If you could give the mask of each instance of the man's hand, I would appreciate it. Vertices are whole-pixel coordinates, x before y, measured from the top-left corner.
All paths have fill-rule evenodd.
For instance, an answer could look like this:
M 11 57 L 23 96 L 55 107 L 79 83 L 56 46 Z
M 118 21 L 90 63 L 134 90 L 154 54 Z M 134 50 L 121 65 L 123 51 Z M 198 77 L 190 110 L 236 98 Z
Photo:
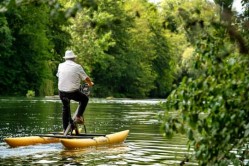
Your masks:
M 94 84 L 88 76 L 85 80 L 88 84 L 90 87 L 94 85 Z
M 91 88 L 94 84 L 91 80 L 90 83 L 88 83 Z

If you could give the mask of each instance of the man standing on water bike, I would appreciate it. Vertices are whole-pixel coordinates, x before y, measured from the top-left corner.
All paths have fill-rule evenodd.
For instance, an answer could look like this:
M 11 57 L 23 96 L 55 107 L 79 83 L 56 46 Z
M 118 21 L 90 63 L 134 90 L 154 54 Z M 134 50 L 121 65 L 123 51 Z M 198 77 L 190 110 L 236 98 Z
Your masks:
M 70 50 L 69 50 L 65 52 L 65 57 L 64 55 L 65 62 L 59 64 L 58 69 L 58 71 L 56 75 L 58 78 L 58 82 L 59 96 L 63 104 L 62 112 L 63 110 L 62 116 L 63 126 L 64 132 L 67 128 L 68 124 L 69 124 L 71 119 L 70 102 L 71 99 L 79 102 L 79 107 L 78 111 L 74 120 L 74 122 L 80 124 L 84 124 L 83 114 L 88 103 L 88 97 L 83 93 L 80 90 L 81 81 L 85 81 L 89 86 L 93 86 L 94 84 L 85 72 L 81 65 L 77 64 L 75 60 L 77 56 Z

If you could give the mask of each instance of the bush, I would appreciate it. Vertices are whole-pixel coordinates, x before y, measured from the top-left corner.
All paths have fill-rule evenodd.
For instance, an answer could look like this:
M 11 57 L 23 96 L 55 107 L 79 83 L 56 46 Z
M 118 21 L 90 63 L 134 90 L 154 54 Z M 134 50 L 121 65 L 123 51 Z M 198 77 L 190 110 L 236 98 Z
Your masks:
M 26 97 L 35 97 L 35 91 L 31 90 L 28 90 L 26 94 Z

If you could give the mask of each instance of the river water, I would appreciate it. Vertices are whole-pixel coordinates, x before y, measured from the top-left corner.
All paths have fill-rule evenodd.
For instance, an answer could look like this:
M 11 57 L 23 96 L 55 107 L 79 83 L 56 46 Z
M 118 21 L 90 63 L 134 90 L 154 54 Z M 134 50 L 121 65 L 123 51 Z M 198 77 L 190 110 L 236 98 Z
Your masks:
M 38 134 L 46 134 L 52 132 L 62 131 L 61 114 L 61 101 L 55 98 L 0 98 L 0 165 L 97 165 L 99 166 L 130 165 L 134 166 L 145 165 L 163 166 L 168 165 L 179 165 L 189 153 L 184 136 L 177 135 L 172 139 L 166 139 L 160 132 L 160 124 L 157 118 L 158 113 L 162 111 L 158 104 L 164 100 L 141 100 L 119 99 L 101 99 L 91 98 L 87 107 L 85 114 L 85 122 L 87 133 L 99 133 L 108 134 L 129 129 L 130 132 L 126 140 L 123 144 L 115 145 L 107 147 L 92 147 L 84 149 L 76 149 L 72 150 L 66 149 L 59 143 L 27 146 L 23 147 L 11 148 L 2 140 L 7 137 L 13 137 L 28 136 Z M 77 107 L 77 103 L 71 102 L 72 115 Z M 184 165 L 198 165 L 193 161 L 189 161 Z

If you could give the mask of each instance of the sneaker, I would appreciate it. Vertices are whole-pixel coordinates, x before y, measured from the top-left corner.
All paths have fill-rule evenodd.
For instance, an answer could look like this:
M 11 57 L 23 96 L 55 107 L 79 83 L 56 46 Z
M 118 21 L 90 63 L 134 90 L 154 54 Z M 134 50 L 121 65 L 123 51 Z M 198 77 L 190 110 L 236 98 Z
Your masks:
M 84 120 L 81 115 L 79 118 L 77 115 L 74 121 L 75 123 L 80 124 L 84 124 Z

